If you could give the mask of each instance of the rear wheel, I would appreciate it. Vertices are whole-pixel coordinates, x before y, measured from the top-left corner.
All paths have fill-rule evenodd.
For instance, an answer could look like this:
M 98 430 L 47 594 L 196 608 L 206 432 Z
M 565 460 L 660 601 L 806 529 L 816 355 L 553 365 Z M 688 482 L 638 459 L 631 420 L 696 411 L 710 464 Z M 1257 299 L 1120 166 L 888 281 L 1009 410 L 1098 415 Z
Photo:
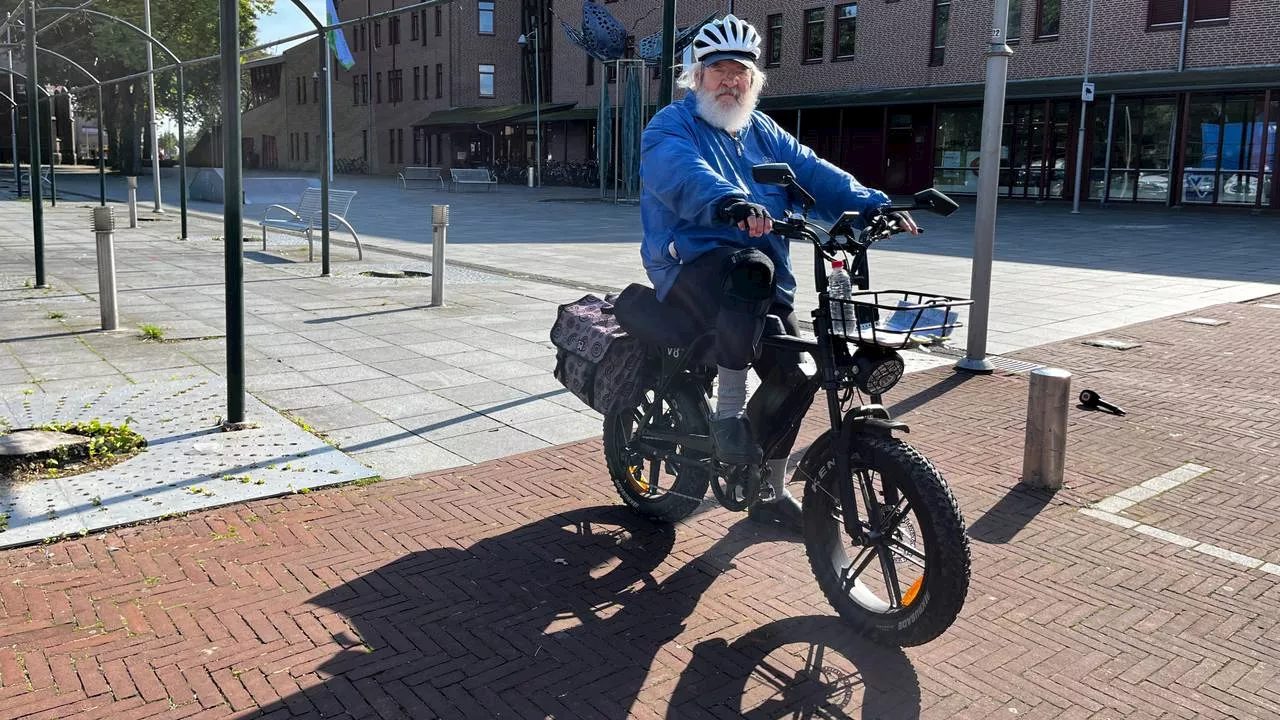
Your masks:
M 860 529 L 869 537 L 865 545 L 852 539 L 845 530 L 834 456 L 829 451 L 808 469 L 811 480 L 804 494 L 804 528 L 806 548 L 816 580 L 834 609 L 856 629 L 880 643 L 899 646 L 921 645 L 939 637 L 954 621 L 964 604 L 969 582 L 970 558 L 964 522 L 954 497 L 939 472 L 913 448 L 895 438 L 859 435 L 855 447 L 844 449 L 849 455 Z
M 637 408 L 605 417 L 604 449 L 611 478 L 623 501 L 640 515 L 660 522 L 676 522 L 687 517 L 697 509 L 708 487 L 709 475 L 705 470 L 671 462 L 656 461 L 642 455 L 631 443 L 637 424 L 645 411 L 653 413 L 648 428 L 686 435 L 707 435 L 709 431 L 703 404 L 695 391 L 685 387 L 670 388 L 663 401 L 658 402 L 653 389 L 646 389 Z M 680 443 L 648 441 L 648 444 L 666 451 L 697 458 L 707 456 L 688 451 Z

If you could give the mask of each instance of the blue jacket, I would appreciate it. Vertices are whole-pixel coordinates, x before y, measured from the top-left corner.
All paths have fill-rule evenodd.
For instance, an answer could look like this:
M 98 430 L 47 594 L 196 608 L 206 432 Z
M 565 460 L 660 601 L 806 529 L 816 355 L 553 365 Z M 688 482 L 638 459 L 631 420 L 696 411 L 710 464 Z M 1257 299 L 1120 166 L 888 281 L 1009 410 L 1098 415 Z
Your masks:
M 666 297 L 682 265 L 719 246 L 758 247 L 774 262 L 778 302 L 792 306 L 796 287 L 787 240 L 771 233 L 757 238 L 715 218 L 716 206 L 729 195 L 764 205 L 773 216 L 782 217 L 789 201 L 783 187 L 757 185 L 751 178 L 751 167 L 758 163 L 785 162 L 795 171 L 797 182 L 818 201 L 810 215 L 832 223 L 846 210 L 864 212 L 890 203 L 885 193 L 864 187 L 854 177 L 818 157 L 763 113 L 755 111 L 737 138 L 703 121 L 697 114 L 695 93 L 689 92 L 685 98 L 660 110 L 646 127 L 642 136 L 641 175 L 643 188 L 640 205 L 644 236 L 641 252 L 643 262 L 660 300 Z

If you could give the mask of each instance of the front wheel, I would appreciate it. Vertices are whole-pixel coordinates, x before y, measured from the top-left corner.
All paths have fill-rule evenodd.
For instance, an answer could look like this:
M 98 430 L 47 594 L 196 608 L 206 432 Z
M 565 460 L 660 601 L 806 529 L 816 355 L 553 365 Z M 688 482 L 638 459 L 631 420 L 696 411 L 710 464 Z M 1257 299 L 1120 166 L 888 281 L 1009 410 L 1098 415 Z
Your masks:
M 939 637 L 954 621 L 964 604 L 969 582 L 970 558 L 964 522 L 955 499 L 939 472 L 910 445 L 890 437 L 858 435 L 853 447 L 843 449 L 849 456 L 858 523 L 866 543 L 851 538 L 845 530 L 835 463 L 835 443 L 827 439 L 826 450 L 804 466 L 808 476 L 803 505 L 805 543 L 812 570 L 827 599 L 844 620 L 875 641 L 894 646 L 918 646 Z
M 706 492 L 710 478 L 706 470 L 686 465 L 682 466 L 647 457 L 633 443 L 636 426 L 643 413 L 648 412 L 652 415 L 647 428 L 685 435 L 707 435 L 709 431 L 704 404 L 695 390 L 685 386 L 674 386 L 659 401 L 653 389 L 645 389 L 638 407 L 606 416 L 604 427 L 604 448 L 610 476 L 622 500 L 637 513 L 652 520 L 671 523 L 684 519 L 696 510 Z M 650 441 L 649 444 L 663 451 L 690 457 L 700 456 L 679 443 Z

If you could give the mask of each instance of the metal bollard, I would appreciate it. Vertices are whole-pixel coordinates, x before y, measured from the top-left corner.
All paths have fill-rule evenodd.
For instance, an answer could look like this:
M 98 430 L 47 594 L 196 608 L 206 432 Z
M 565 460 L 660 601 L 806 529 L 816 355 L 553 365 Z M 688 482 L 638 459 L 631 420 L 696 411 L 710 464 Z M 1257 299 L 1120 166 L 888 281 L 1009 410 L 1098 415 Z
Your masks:
M 432 263 L 432 306 L 443 306 L 444 290 L 445 252 L 447 233 L 447 227 L 449 223 L 449 205 L 433 205 L 432 210 L 433 238 Z
M 1071 374 L 1064 370 L 1053 368 L 1041 368 L 1032 371 L 1029 391 L 1022 476 L 1022 483 L 1032 487 L 1054 490 L 1062 488 L 1064 478 L 1067 420 L 1070 392 Z
M 118 317 L 115 266 L 113 242 L 114 218 L 112 208 L 107 206 L 92 207 L 91 216 L 96 238 L 100 313 L 104 332 L 118 329 Z
M 130 228 L 137 228 L 137 176 L 131 176 L 127 178 L 128 186 L 128 203 Z

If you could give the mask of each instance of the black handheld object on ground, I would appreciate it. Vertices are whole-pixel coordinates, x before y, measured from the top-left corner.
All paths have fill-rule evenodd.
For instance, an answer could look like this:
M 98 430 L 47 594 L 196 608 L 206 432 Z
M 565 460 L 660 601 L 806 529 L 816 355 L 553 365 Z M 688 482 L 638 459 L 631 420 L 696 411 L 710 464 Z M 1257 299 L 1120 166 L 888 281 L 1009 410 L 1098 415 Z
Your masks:
M 1081 391 L 1079 397 L 1081 404 L 1090 409 L 1101 409 L 1122 416 L 1127 414 L 1125 410 L 1101 399 L 1097 392 L 1087 389 Z

